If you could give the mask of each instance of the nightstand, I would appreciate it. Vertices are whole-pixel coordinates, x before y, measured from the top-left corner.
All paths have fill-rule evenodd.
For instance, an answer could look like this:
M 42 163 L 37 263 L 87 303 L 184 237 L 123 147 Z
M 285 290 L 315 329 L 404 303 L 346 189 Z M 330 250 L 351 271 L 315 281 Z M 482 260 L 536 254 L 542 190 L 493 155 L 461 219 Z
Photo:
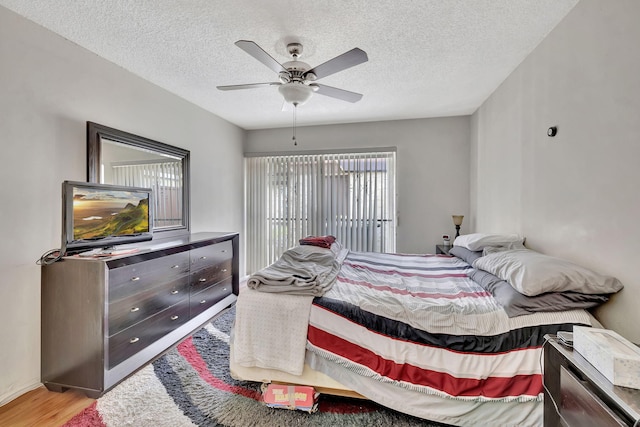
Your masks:
M 449 255 L 449 250 L 453 247 L 450 245 L 436 245 L 436 254 L 440 254 Z
M 577 352 L 559 343 L 555 337 L 547 335 L 548 340 L 544 346 L 544 426 L 633 426 L 640 421 L 640 390 L 625 387 L 615 386 Z

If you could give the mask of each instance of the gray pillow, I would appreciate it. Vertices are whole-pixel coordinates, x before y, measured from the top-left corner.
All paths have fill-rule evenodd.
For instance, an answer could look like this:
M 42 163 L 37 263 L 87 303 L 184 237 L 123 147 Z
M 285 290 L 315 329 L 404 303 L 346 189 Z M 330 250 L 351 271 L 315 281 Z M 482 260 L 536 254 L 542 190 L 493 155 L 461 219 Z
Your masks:
M 449 251 L 449 255 L 453 255 L 459 258 L 464 261 L 470 265 L 472 265 L 475 260 L 483 255 L 483 250 L 477 251 L 472 251 L 468 249 L 461 246 L 453 246 Z
M 559 292 L 572 291 L 581 293 L 600 294 L 608 294 L 620 291 L 623 287 L 622 283 L 614 277 L 599 274 L 593 271 L 563 259 L 550 256 L 528 249 L 515 249 L 491 253 L 474 261 L 473 267 L 493 274 L 508 282 L 511 286 L 524 295 L 533 296 L 549 292 Z
M 551 312 L 575 309 L 585 309 L 597 306 L 609 300 L 609 294 L 585 294 L 578 292 L 569 291 L 565 292 L 550 292 L 531 297 L 521 294 L 505 281 L 494 275 L 482 270 L 475 269 L 467 275 L 477 283 L 493 295 L 496 300 L 502 305 L 509 317 L 514 317 L 539 312 Z

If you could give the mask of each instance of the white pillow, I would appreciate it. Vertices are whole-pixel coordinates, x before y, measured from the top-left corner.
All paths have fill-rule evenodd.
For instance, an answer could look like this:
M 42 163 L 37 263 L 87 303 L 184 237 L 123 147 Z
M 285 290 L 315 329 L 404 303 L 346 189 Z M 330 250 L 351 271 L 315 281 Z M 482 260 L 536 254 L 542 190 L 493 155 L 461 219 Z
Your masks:
M 462 235 L 457 237 L 454 242 L 454 246 L 461 246 L 473 251 L 477 251 L 482 250 L 486 247 L 498 247 L 505 246 L 509 248 L 519 247 L 523 247 L 522 244 L 524 239 L 516 234 L 507 234 L 509 235 L 499 234 L 473 233 L 471 234 Z
M 516 249 L 497 252 L 479 258 L 473 263 L 473 267 L 493 274 L 504 280 L 521 293 L 527 296 L 534 296 L 548 292 L 555 292 L 574 291 L 589 294 L 605 294 L 614 293 L 621 290 L 623 286 L 619 280 L 613 277 L 601 275 L 571 262 L 539 253 L 528 249 Z

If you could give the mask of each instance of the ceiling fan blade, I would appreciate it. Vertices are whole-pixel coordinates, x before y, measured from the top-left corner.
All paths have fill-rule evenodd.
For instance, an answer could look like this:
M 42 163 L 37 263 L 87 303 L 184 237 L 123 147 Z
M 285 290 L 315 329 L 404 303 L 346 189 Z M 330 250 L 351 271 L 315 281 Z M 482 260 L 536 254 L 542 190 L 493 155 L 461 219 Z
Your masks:
M 316 93 L 354 103 L 359 101 L 364 95 L 357 93 L 321 84 L 314 83 L 310 85 L 318 88 Z
M 305 73 L 305 75 L 312 73 L 319 79 L 344 70 L 354 66 L 368 61 L 368 57 L 365 51 L 358 48 L 351 49 L 353 50 L 348 51 L 313 68 Z
M 254 41 L 240 40 L 234 43 L 239 47 L 272 70 L 277 73 L 284 72 L 288 72 L 286 68 L 285 68 L 258 45 Z
M 268 86 L 274 86 L 281 85 L 281 83 L 279 82 L 269 82 L 265 83 L 244 84 L 238 85 L 233 85 L 217 86 L 217 89 L 225 91 L 230 90 L 249 89 Z

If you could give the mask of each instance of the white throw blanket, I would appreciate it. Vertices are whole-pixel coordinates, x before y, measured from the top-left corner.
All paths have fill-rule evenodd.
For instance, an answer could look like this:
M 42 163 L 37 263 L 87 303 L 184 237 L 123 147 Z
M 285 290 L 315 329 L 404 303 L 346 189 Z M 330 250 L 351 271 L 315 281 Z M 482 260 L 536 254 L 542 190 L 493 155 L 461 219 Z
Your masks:
M 265 293 L 255 291 L 248 288 L 242 288 L 236 303 L 236 316 L 233 334 L 233 350 L 231 356 L 236 364 L 246 367 L 256 367 L 279 370 L 295 375 L 299 375 L 303 372 L 309 315 L 314 296 Z
M 321 296 L 333 286 L 340 270 L 341 265 L 348 251 L 334 243 L 331 249 L 322 248 L 309 245 L 300 245 L 287 250 L 276 262 L 252 275 L 247 282 L 247 287 L 266 293 L 275 293 L 295 295 Z

